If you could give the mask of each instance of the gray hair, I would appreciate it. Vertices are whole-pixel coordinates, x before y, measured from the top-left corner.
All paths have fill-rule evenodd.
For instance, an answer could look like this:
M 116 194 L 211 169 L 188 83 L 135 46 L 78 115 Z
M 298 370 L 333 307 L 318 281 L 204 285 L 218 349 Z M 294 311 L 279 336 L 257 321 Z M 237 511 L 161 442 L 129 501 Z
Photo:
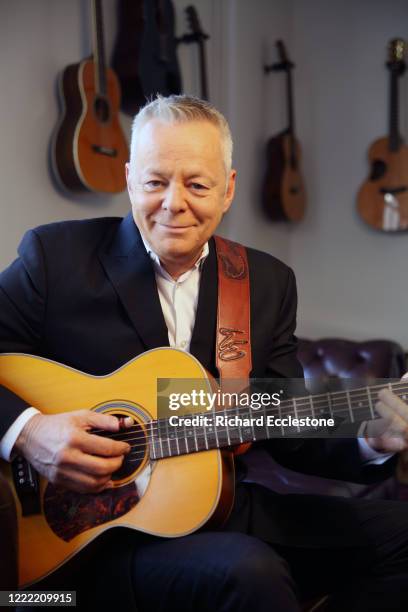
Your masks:
M 130 151 L 130 162 L 134 159 L 138 137 L 139 130 L 151 119 L 159 119 L 166 122 L 184 122 L 200 120 L 210 122 L 218 128 L 220 133 L 227 181 L 228 180 L 232 165 L 232 158 L 233 142 L 229 126 L 227 121 L 221 112 L 208 102 L 192 96 L 182 95 L 173 95 L 165 97 L 158 94 L 156 98 L 152 100 L 140 109 L 133 120 Z

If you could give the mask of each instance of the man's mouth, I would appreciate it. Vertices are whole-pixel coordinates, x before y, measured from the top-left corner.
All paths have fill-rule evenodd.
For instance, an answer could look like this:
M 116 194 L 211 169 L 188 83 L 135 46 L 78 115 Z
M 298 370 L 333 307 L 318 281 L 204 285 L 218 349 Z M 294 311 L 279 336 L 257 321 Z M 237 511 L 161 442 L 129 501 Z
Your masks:
M 163 227 L 167 230 L 171 231 L 184 230 L 192 227 L 192 225 L 175 225 L 171 224 L 157 223 L 162 227 Z

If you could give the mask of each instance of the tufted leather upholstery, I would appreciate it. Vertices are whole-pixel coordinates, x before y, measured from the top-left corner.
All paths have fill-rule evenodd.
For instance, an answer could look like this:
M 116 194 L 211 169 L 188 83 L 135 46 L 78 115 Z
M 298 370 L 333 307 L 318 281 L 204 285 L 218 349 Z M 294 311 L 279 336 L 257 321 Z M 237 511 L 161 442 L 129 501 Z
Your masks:
M 298 356 L 303 366 L 306 378 L 318 378 L 323 387 L 332 377 L 349 378 L 357 378 L 367 380 L 378 378 L 400 378 L 406 369 L 404 352 L 400 345 L 394 342 L 385 340 L 375 340 L 360 342 L 335 338 L 326 338 L 317 340 L 299 339 Z
M 372 379 L 381 378 L 400 378 L 407 369 L 404 352 L 400 345 L 394 342 L 385 340 L 375 340 L 360 342 L 336 338 L 326 338 L 317 340 L 299 339 L 298 348 L 298 357 L 303 366 L 306 379 L 313 379 L 313 384 L 309 385 L 312 392 L 327 389 L 334 378 L 339 379 L 343 378 L 364 380 L 368 382 Z M 402 497 L 394 479 L 375 487 L 367 487 L 350 483 L 341 483 L 333 480 L 301 475 L 283 468 L 279 470 L 286 487 L 292 487 L 293 492 L 303 492 L 352 496 L 377 497 Z M 328 599 L 324 597 L 322 601 L 309 602 L 304 605 L 303 610 L 310 612 L 314 611 L 324 612 Z

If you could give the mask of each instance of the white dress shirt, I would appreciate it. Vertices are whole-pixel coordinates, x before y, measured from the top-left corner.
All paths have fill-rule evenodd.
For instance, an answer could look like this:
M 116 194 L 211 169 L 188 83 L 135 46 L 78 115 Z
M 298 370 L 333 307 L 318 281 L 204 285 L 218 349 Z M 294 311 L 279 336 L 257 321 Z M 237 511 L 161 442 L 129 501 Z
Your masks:
M 175 347 L 189 352 L 191 339 L 196 315 L 202 265 L 209 252 L 208 243 L 205 243 L 200 257 L 191 269 L 184 273 L 175 281 L 162 265 L 158 256 L 142 237 L 146 249 L 152 261 L 161 305 L 168 332 L 169 343 L 171 347 Z M 7 461 L 12 459 L 11 452 L 18 435 L 31 417 L 40 412 L 36 409 L 31 407 L 23 411 L 0 440 L 0 456 Z M 381 463 L 388 459 L 393 453 L 380 453 L 372 449 L 363 437 L 359 437 L 358 441 L 363 459 L 372 463 Z

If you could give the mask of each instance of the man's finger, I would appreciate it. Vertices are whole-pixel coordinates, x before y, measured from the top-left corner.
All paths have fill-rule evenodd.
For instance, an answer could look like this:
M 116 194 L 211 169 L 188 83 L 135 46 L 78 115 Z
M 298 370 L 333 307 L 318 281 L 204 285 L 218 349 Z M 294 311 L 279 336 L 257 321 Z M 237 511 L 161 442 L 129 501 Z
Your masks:
M 81 416 L 85 417 L 86 425 L 90 428 L 97 429 L 101 429 L 107 431 L 115 432 L 119 431 L 120 426 L 119 423 L 119 419 L 115 416 L 107 414 L 100 413 L 89 410 L 90 411 L 81 411 Z
M 385 431 L 382 425 L 383 432 L 379 435 L 389 438 L 393 437 L 400 440 L 407 440 L 408 434 L 408 423 L 405 421 L 389 407 L 390 406 L 380 401 L 376 403 L 375 407 L 376 411 L 384 418 L 377 420 L 378 421 L 382 421 L 386 424 Z M 369 436 L 374 437 L 371 432 L 376 430 L 374 425 L 371 429 Z
M 93 455 L 98 455 L 102 457 L 117 457 L 128 453 L 132 449 L 129 443 L 118 440 L 115 440 L 99 435 L 86 432 L 81 432 L 78 437 L 77 447 L 85 453 Z
M 380 390 L 378 397 L 380 401 L 388 406 L 397 414 L 408 424 L 408 405 L 395 394 L 390 390 L 385 388 Z
M 71 451 L 69 459 L 66 463 L 67 468 L 72 468 L 93 476 L 98 476 L 100 477 L 109 476 L 120 468 L 123 462 L 124 456 L 106 457 L 101 457 L 85 453 L 77 449 Z
M 92 476 L 76 470 L 68 468 L 64 468 L 63 470 L 59 471 L 54 480 L 55 484 L 63 486 L 79 493 L 96 493 L 104 490 L 107 485 L 111 480 L 109 476 L 101 477 Z

